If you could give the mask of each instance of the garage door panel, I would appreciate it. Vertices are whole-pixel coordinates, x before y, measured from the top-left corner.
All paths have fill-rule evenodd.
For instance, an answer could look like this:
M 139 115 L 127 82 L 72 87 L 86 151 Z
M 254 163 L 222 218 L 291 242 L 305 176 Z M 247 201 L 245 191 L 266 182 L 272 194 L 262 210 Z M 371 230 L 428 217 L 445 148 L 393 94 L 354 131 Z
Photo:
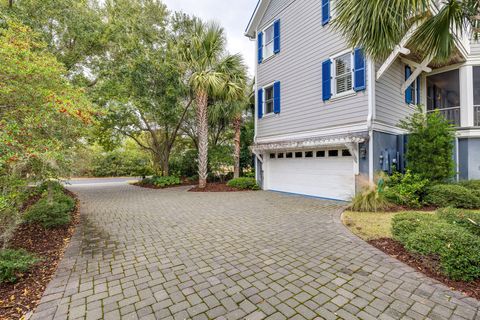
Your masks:
M 302 194 L 342 200 L 349 200 L 354 193 L 354 178 L 353 159 L 350 157 L 338 157 L 336 158 L 317 158 L 269 159 L 267 173 L 267 188 L 272 190 Z

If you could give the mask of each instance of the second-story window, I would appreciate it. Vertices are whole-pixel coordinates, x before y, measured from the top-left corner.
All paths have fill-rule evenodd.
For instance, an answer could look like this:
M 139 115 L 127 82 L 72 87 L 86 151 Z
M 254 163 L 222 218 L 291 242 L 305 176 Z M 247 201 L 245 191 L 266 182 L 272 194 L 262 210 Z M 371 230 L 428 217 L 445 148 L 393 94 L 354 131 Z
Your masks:
M 333 59 L 334 67 L 334 89 L 333 93 L 336 95 L 351 91 L 353 88 L 352 84 L 353 82 L 352 57 L 351 52 L 344 54 Z
M 264 52 L 264 59 L 266 59 L 274 55 L 274 26 L 273 24 L 269 26 L 269 27 L 265 29 L 264 33 L 265 37 Z
M 274 109 L 274 88 L 273 86 L 269 86 L 264 89 L 265 91 L 265 114 L 273 113 Z

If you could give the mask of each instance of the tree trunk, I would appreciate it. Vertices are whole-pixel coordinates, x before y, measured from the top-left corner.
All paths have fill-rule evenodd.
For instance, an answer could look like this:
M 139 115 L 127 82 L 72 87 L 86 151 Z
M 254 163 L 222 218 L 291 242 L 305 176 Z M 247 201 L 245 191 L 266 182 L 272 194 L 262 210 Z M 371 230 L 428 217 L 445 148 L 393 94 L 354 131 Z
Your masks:
M 202 90 L 199 90 L 196 95 L 196 111 L 197 123 L 198 145 L 198 166 L 199 184 L 199 188 L 205 188 L 207 184 L 207 177 L 208 155 L 208 119 L 207 115 L 208 103 L 208 97 L 206 92 Z
M 12 8 L 13 6 L 14 0 L 9 0 L 8 3 L 9 8 Z
M 240 152 L 241 144 L 240 146 L 241 134 L 241 125 L 242 119 L 241 115 L 237 115 L 239 116 L 236 116 L 233 122 L 234 129 L 235 133 L 234 138 L 234 178 L 239 178 L 240 176 Z

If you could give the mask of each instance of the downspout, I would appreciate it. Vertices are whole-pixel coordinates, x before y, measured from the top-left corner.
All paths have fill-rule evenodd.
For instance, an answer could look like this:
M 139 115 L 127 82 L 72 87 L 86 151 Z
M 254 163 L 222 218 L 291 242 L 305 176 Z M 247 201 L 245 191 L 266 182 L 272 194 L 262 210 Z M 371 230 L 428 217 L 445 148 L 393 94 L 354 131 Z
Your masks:
M 369 138 L 369 154 L 368 158 L 369 164 L 369 181 L 373 183 L 374 177 L 374 162 L 373 155 L 374 157 L 373 136 L 374 136 L 373 131 L 373 121 L 375 118 L 375 86 L 376 82 L 375 71 L 375 63 L 370 57 L 368 60 L 368 106 L 367 127 Z

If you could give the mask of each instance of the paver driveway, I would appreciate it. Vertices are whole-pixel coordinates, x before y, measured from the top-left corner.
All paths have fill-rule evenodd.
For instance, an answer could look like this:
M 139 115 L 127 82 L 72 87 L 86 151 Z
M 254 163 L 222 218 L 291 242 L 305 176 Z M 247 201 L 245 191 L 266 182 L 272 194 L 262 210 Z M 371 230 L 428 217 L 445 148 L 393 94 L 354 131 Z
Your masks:
M 108 319 L 211 319 L 219 317 L 229 319 L 353 319 L 357 317 L 363 319 L 479 319 L 479 301 L 464 297 L 427 278 L 349 234 L 339 221 L 341 206 L 337 203 L 267 192 L 225 193 L 189 193 L 183 188 L 162 191 L 145 189 L 118 183 L 114 184 L 80 185 L 70 187 L 81 199 L 82 223 L 33 317 L 37 319 L 65 318 Z

